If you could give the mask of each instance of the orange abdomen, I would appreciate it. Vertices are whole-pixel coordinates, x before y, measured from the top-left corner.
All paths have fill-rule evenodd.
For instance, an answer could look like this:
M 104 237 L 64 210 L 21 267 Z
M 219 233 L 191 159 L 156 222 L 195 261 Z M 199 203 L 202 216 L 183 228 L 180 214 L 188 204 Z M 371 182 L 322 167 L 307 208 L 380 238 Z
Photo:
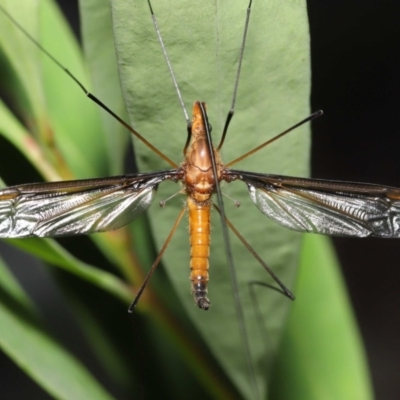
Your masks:
M 205 310 L 209 309 L 210 302 L 207 296 L 207 285 L 209 278 L 208 272 L 209 266 L 210 238 L 210 204 L 199 204 L 189 197 L 188 202 L 189 226 L 191 250 L 191 258 L 190 263 L 191 273 L 190 277 L 192 284 L 192 291 L 197 306 Z

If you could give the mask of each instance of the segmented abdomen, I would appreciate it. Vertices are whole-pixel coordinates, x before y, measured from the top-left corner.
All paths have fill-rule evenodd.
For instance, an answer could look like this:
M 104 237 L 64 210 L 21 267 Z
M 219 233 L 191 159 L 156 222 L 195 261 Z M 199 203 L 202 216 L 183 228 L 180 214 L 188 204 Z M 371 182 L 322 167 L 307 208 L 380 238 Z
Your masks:
M 188 202 L 189 226 L 191 250 L 191 258 L 190 263 L 191 273 L 190 277 L 192 284 L 192 292 L 197 306 L 205 310 L 209 309 L 210 302 L 207 296 L 207 285 L 209 278 L 208 270 L 209 266 L 210 238 L 210 204 L 199 204 L 189 197 Z

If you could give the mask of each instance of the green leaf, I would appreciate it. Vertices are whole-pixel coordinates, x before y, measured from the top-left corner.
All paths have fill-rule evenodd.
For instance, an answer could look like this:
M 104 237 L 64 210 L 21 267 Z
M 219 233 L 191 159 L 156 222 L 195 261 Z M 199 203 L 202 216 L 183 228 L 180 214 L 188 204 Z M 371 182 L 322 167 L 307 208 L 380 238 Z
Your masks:
M 16 288 L 15 283 L 7 285 L 13 290 L 7 291 L 8 296 L 12 296 L 14 301 L 0 302 L 0 324 L 3 328 L 0 337 L 0 346 L 3 352 L 11 358 L 30 376 L 57 399 L 112 399 L 111 395 L 97 382 L 81 363 L 74 358 L 49 336 L 44 331 L 29 313 L 17 306 L 21 301 L 21 290 Z M 0 259 L 0 268 L 2 277 L 4 278 L 4 266 Z M 5 295 L 2 289 L 2 298 Z M 1 287 L 5 285 L 4 280 Z
M 55 144 L 75 176 L 81 178 L 103 176 L 108 173 L 107 165 L 104 161 L 107 153 L 105 141 L 101 140 L 102 132 L 99 115 L 99 110 L 97 105 L 87 99 L 79 87 L 73 84 L 72 80 L 46 56 L 42 53 L 41 58 L 43 69 L 44 84 L 47 102 L 47 108 L 54 133 Z M 68 65 L 68 69 L 83 83 L 87 90 L 91 91 L 87 71 L 84 65 L 81 52 L 71 31 L 60 11 L 55 7 L 52 1 L 44 1 L 40 10 L 40 24 L 41 44 L 62 64 Z
M 101 288 L 105 291 L 111 293 L 116 297 L 127 303 L 131 298 L 131 293 L 127 286 L 119 278 L 112 274 L 95 267 L 82 262 L 64 249 L 54 240 L 50 239 L 34 238 L 28 238 L 20 240 L 10 239 L 5 241 L 37 257 L 43 261 L 61 268 L 72 274 Z
M 272 382 L 273 399 L 282 399 L 295 398 L 300 400 L 373 399 L 373 394 L 362 342 L 339 269 L 338 263 L 330 240 L 320 236 L 306 235 L 304 239 L 298 282 L 296 289 L 298 296 L 290 312 L 289 321 L 281 348 L 279 359 Z
M 26 130 L 12 113 L 6 105 L 0 100 L 0 134 L 11 143 L 33 164 L 42 175 L 51 180 L 60 179 L 59 175 L 45 158 L 40 148 L 37 143 Z
M 80 0 L 80 9 L 81 31 L 83 38 L 85 57 L 90 69 L 93 88 L 93 93 L 100 99 L 120 117 L 127 121 L 125 107 L 122 97 L 117 67 L 112 28 L 112 21 L 110 11 L 110 5 L 108 0 Z M 108 159 L 108 164 L 109 174 L 114 175 L 122 173 L 126 146 L 129 140 L 129 134 L 121 124 L 112 118 L 104 111 L 101 112 L 104 136 Z
M 29 310 L 31 313 L 34 309 L 34 305 L 30 301 L 29 297 L 25 293 L 8 268 L 0 257 L 0 291 L 3 298 L 6 297 L 13 300 L 16 304 L 20 305 L 24 309 Z
M 254 1 L 244 59 L 235 114 L 222 154 L 224 160 L 228 162 L 280 132 L 309 114 L 310 71 L 307 15 L 305 2 L 292 1 L 283 3 Z M 189 111 L 194 100 L 206 100 L 216 143 L 217 142 L 230 106 L 246 12 L 247 2 L 234 2 L 220 1 L 193 6 L 190 2 L 173 2 L 153 1 L 153 8 L 184 99 Z M 182 151 L 186 138 L 186 125 L 155 33 L 146 2 L 129 3 L 125 1 L 116 0 L 112 2 L 117 54 L 124 97 L 133 126 L 164 153 L 178 164 L 182 159 Z M 226 372 L 247 398 L 255 398 L 249 386 L 248 373 L 232 297 L 229 274 L 221 237 L 219 220 L 216 216 L 213 225 L 210 270 L 210 297 L 213 306 L 207 314 L 195 308 L 191 297 L 188 280 L 189 248 L 186 222 L 178 229 L 163 259 L 170 278 L 188 313 Z M 293 286 L 301 235 L 280 228 L 260 216 L 249 199 L 243 184 L 236 183 L 222 189 L 243 205 L 236 210 L 231 202 L 226 201 L 227 214 L 234 224 L 288 286 Z M 276 352 L 290 303 L 283 296 L 269 291 L 260 299 L 270 334 L 268 342 L 256 334 L 258 327 L 246 286 L 249 280 L 268 280 L 266 273 L 231 234 L 252 354 L 260 390 L 265 391 L 265 380 Z M 307 175 L 309 142 L 307 126 L 237 166 L 242 169 L 302 176 Z M 168 202 L 164 210 L 154 205 L 149 213 L 158 248 L 162 245 L 182 205 L 182 197 Z M 141 143 L 135 142 L 141 170 L 167 169 L 168 165 L 146 149 Z M 165 199 L 180 190 L 177 186 L 166 184 L 159 189 L 159 199 Z
M 31 44 L 21 32 L 19 28 L 8 19 L 2 16 L 0 27 L 0 43 L 2 51 L 2 56 L 9 64 L 2 64 L 10 68 L 4 68 L 4 72 L 12 85 L 12 100 L 18 111 L 22 112 L 28 116 L 40 126 L 41 117 L 45 112 L 45 98 L 41 82 L 40 67 L 40 54 Z M 8 10 L 15 20 L 30 34 L 34 37 L 38 37 L 39 23 L 37 16 L 40 2 L 37 0 L 33 0 L 26 4 L 22 7 L 14 2 L 9 0 L 2 0 L 0 4 L 4 9 Z M 4 84 L 7 85 L 7 80 L 4 80 Z
M 44 154 L 52 163 L 62 176 L 92 177 L 104 175 L 107 171 L 105 163 L 105 144 L 99 137 L 100 127 L 98 107 L 86 99 L 81 89 L 72 83 L 71 79 L 43 53 L 27 39 L 25 35 L 3 15 L 0 31 L 0 44 L 12 70 L 11 74 L 14 84 L 19 90 L 13 100 L 13 106 L 21 110 L 24 121 L 31 127 L 32 136 Z M 81 54 L 71 32 L 64 19 L 51 0 L 29 2 L 23 8 L 19 3 L 2 0 L 0 4 L 54 57 L 62 64 L 66 64 L 73 74 L 90 90 Z M 20 150 L 24 153 L 30 151 L 27 145 Z M 80 114 L 84 117 L 80 118 L 73 117 Z M 89 153 L 86 148 L 92 149 Z

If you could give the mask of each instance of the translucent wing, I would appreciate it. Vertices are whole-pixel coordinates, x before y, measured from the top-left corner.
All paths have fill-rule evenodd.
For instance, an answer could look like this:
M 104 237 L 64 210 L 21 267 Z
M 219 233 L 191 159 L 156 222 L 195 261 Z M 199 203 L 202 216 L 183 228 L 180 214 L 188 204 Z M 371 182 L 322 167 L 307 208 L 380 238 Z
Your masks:
M 363 237 L 370 236 L 389 238 L 400 238 L 400 189 L 370 184 L 286 177 L 282 176 L 258 174 L 248 172 L 229 170 L 226 175 L 231 179 L 241 179 L 246 183 L 249 190 L 250 196 L 260 211 L 281 225 L 294 230 L 330 235 Z
M 9 187 L 0 191 L 0 237 L 7 238 L 27 237 L 31 236 L 48 237 L 90 233 L 116 229 L 126 224 L 134 219 L 151 205 L 156 190 L 159 183 L 166 179 L 173 179 L 173 170 L 158 173 L 128 175 L 106 178 L 21 185 Z

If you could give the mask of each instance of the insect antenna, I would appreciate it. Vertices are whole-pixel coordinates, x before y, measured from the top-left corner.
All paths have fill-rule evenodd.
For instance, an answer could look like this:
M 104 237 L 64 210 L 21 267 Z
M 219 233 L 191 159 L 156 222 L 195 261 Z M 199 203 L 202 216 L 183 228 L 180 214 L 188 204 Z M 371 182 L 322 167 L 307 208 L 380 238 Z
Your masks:
M 174 168 L 178 168 L 178 165 L 149 142 L 139 133 L 123 120 L 98 98 L 87 90 L 83 84 L 63 65 L 36 40 L 4 7 L 0 5 L 0 9 L 6 17 L 10 19 L 13 24 L 18 27 L 23 34 L 36 46 L 54 63 L 62 70 L 78 85 L 88 98 L 98 105 L 115 119 L 137 138 Z
M 180 89 L 173 69 L 172 64 L 168 55 L 166 47 L 162 38 L 161 32 L 158 25 L 156 16 L 153 10 L 150 0 L 148 0 L 148 4 L 151 16 L 153 23 L 157 36 L 159 42 L 172 79 L 176 94 L 177 94 L 184 116 L 187 126 L 187 139 L 185 145 L 183 149 L 183 154 L 185 155 L 188 147 L 190 143 L 191 135 L 191 123 L 186 107 L 184 103 L 182 94 Z
M 217 148 L 217 152 L 221 149 L 225 139 L 230 122 L 234 114 L 238 88 L 241 70 L 244 53 L 247 35 L 249 24 L 250 16 L 251 12 L 252 0 L 250 0 L 246 13 L 246 17 L 244 31 L 241 45 L 240 50 L 238 66 L 235 80 L 231 106 L 227 116 L 223 131 L 220 142 Z
M 174 86 L 176 92 L 183 111 L 186 122 L 188 127 L 189 137 L 190 139 L 190 131 L 189 126 L 191 125 L 187 110 L 184 103 L 182 95 L 173 70 L 171 62 L 169 57 L 164 43 L 162 37 L 157 21 L 157 20 L 152 8 L 151 2 L 152 1 L 148 0 L 149 9 L 150 9 L 151 16 L 160 45 L 170 73 Z M 186 148 L 188 144 L 184 147 Z

